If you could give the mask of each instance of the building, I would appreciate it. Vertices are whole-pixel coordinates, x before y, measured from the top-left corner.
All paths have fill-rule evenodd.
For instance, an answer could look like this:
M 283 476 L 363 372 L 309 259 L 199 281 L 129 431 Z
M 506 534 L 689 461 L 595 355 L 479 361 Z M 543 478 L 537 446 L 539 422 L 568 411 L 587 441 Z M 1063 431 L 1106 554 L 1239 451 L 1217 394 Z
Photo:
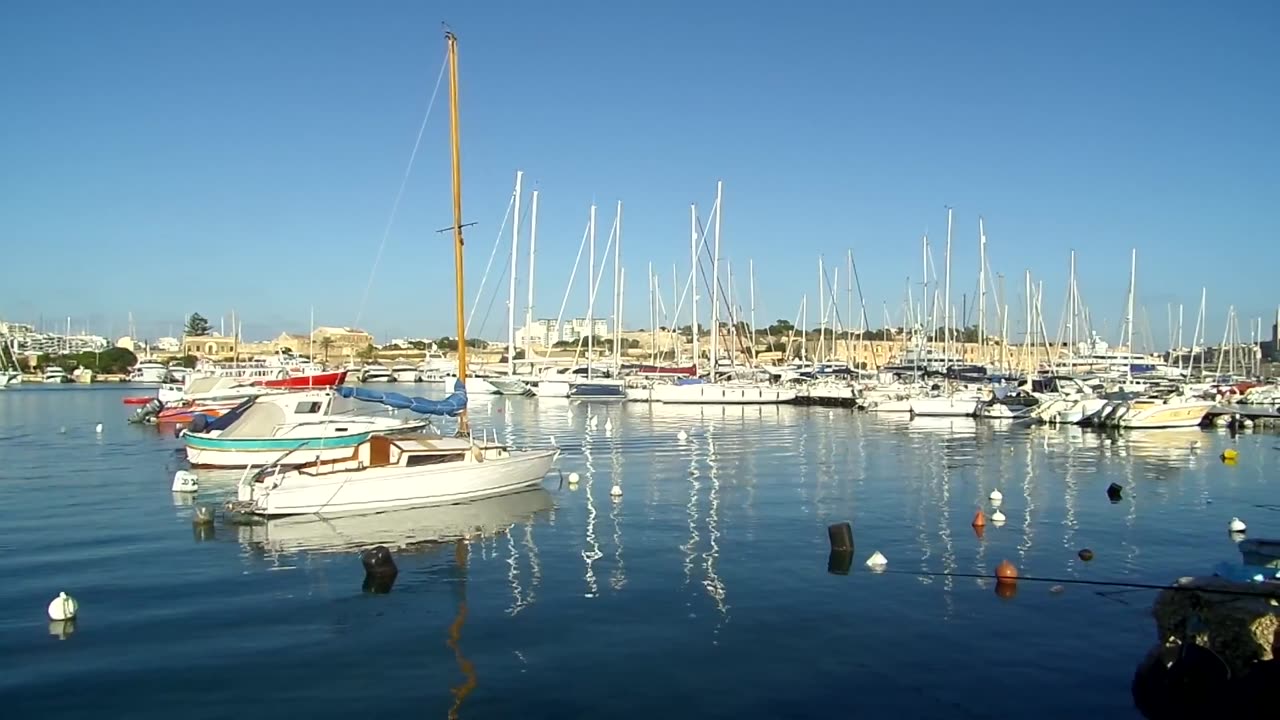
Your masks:
M 106 338 L 94 335 L 75 335 L 69 336 L 52 333 L 22 332 L 11 335 L 16 352 L 31 354 L 72 354 L 84 352 L 99 352 L 108 348 L 110 344 Z
M 575 342 L 586 336 L 587 318 L 576 318 L 559 325 L 555 319 L 541 319 L 533 321 L 531 326 L 516 329 L 515 340 L 518 347 L 524 345 L 526 336 L 530 339 L 533 346 L 548 348 L 559 342 Z M 599 338 L 609 337 L 607 320 L 593 318 L 594 335 Z
M 160 337 L 153 345 L 154 349 L 160 352 L 167 353 L 177 353 L 181 351 L 182 347 L 182 343 L 179 339 L 171 337 Z
M 190 355 L 202 358 L 228 357 L 234 355 L 237 349 L 236 339 L 232 337 L 211 334 L 203 336 L 185 336 L 182 340 L 182 346 L 181 350 L 184 355 Z
M 329 327 L 323 326 L 315 329 L 312 334 L 311 338 L 314 342 L 315 352 L 318 357 L 354 357 L 373 343 L 374 339 L 372 335 L 362 330 L 344 327 Z
M 273 352 L 284 352 L 289 354 L 302 355 L 306 355 L 310 353 L 312 348 L 313 342 L 310 336 L 307 335 L 283 332 L 271 342 Z

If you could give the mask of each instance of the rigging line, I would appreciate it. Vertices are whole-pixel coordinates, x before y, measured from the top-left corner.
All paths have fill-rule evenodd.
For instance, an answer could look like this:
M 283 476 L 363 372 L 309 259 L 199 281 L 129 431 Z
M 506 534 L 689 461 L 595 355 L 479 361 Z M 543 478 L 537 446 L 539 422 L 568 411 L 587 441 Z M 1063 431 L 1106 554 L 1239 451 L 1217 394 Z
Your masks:
M 491 267 L 498 246 L 501 245 L 506 223 L 515 200 L 514 192 L 507 211 L 499 231 L 498 240 L 495 244 L 486 272 L 473 304 L 472 312 L 468 319 L 467 326 L 468 335 L 470 333 L 471 318 L 477 306 Z M 477 331 L 477 336 L 483 334 L 485 327 L 490 316 L 493 305 L 497 298 L 503 281 L 507 276 L 509 263 L 504 262 L 503 271 L 494 286 L 486 312 Z M 522 225 L 525 218 L 529 217 L 530 209 L 526 208 L 521 217 L 516 220 L 517 224 Z M 510 260 L 511 252 L 507 252 L 505 260 Z
M 480 284 L 472 303 L 464 329 L 464 334 L 470 335 L 470 327 L 480 298 L 482 294 L 494 261 L 498 248 L 501 244 L 506 224 L 509 220 L 511 211 L 515 201 L 515 196 L 513 192 L 499 229 Z
M 355 328 L 359 326 L 380 261 L 392 228 L 418 152 L 426 126 L 437 98 L 438 93 L 448 65 L 448 53 L 447 50 L 425 113 L 421 123 L 387 221 L 382 236 L 368 280 L 355 318 Z

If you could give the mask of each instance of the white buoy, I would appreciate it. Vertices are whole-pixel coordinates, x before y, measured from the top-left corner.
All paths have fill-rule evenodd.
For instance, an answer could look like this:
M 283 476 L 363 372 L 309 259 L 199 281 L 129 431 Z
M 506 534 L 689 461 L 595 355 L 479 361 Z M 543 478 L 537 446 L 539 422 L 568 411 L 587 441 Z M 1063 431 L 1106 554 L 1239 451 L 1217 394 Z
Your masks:
M 617 498 L 621 497 L 623 493 L 622 489 L 619 484 L 614 484 L 611 488 L 610 493 L 611 497 Z
M 992 523 L 997 526 L 1003 525 L 1007 519 L 1005 515 L 998 509 L 995 509 L 991 516 Z
M 198 491 L 198 477 L 195 473 L 185 470 L 180 470 L 175 472 L 173 483 L 171 488 L 172 492 L 183 493 L 193 493 Z
M 875 551 L 867 560 L 865 565 L 875 571 L 883 570 L 887 565 L 887 559 L 880 551 Z
M 568 476 L 568 480 L 569 484 L 573 485 L 578 483 L 580 479 L 579 473 L 575 472 L 571 472 Z
M 1229 523 L 1229 531 L 1233 533 L 1241 533 L 1246 532 L 1247 527 L 1246 524 L 1237 517 L 1233 517 Z
M 994 489 L 989 496 L 989 500 L 995 503 L 1002 501 L 1003 497 L 1001 492 L 997 489 Z
M 687 432 L 682 428 L 677 435 L 678 440 L 682 442 L 688 440 L 689 436 Z
M 604 428 L 607 433 L 611 433 L 613 429 L 613 425 L 611 419 L 612 418 L 607 418 L 605 422 Z
M 95 427 L 95 433 L 100 434 L 102 433 L 103 429 L 103 425 L 102 423 L 98 423 Z
M 1246 428 L 1250 428 L 1254 427 L 1254 421 L 1251 419 L 1246 417 L 1241 419 L 1240 423 L 1241 427 Z
M 57 621 L 63 621 L 72 620 L 76 617 L 78 610 L 78 604 L 76 600 L 64 592 L 60 592 L 58 597 L 54 598 L 48 607 L 47 612 L 50 620 Z

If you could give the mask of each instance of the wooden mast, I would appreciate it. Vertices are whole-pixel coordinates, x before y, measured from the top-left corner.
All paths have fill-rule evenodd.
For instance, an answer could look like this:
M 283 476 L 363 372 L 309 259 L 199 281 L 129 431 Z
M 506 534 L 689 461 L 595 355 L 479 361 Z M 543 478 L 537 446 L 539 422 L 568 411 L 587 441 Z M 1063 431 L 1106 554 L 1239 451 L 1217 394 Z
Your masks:
M 457 381 L 465 388 L 467 369 L 467 355 L 464 284 L 460 144 L 457 37 L 451 31 L 445 31 L 448 53 L 450 81 L 450 116 L 452 163 L 453 229 L 455 265 L 457 343 Z M 466 434 L 469 429 L 466 408 L 459 415 L 458 434 Z

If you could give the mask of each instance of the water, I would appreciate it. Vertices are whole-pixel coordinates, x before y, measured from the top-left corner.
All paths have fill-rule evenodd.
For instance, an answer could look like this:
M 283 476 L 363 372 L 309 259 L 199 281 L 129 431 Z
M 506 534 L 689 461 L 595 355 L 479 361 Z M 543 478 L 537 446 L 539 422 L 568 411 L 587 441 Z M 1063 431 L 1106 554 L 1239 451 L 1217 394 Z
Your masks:
M 1007 558 L 1025 575 L 1163 583 L 1239 558 L 1225 531 L 1231 515 L 1243 517 L 1254 536 L 1279 535 L 1266 478 L 1275 472 L 1275 436 L 1166 430 L 1118 436 L 957 420 L 905 421 L 816 408 L 689 408 L 500 398 L 473 404 L 472 421 L 515 443 L 557 443 L 566 449 L 559 466 L 582 476 L 573 489 L 553 473 L 542 490 L 453 512 L 414 510 L 327 523 L 303 519 L 255 527 L 217 526 L 208 538 L 191 527 L 192 499 L 169 493 L 181 446 L 169 433 L 126 424 L 121 398 L 139 388 L 27 386 L 0 391 L 0 689 L 8 717 L 221 718 L 289 713 L 310 717 L 419 715 L 480 718 L 639 717 L 824 717 L 832 715 L 976 718 L 1136 717 L 1128 689 L 1134 665 L 1155 641 L 1150 591 L 1098 592 L 1099 588 L 1023 581 L 1012 598 L 998 597 L 992 580 L 945 576 L 947 572 L 989 574 Z M 358 548 L 395 543 L 400 573 L 390 594 L 363 593 Z M 826 524 L 852 520 L 858 549 L 850 576 L 828 575 Z M 46 604 L 62 589 L 82 603 L 75 631 L 61 640 L 44 616 Z M 969 522 L 992 488 L 1001 489 L 1007 523 L 977 538 Z M 203 474 L 199 503 L 232 494 L 237 473 Z M 861 564 L 876 549 L 889 557 L 889 573 L 872 575 Z M 1239 464 L 1226 467 L 1216 457 L 1227 445 L 1239 449 Z M 1112 505 L 1104 490 L 1111 481 L 1125 486 L 1124 500 Z M 487 534 L 466 544 L 450 539 L 478 528 Z M 1097 554 L 1087 565 L 1075 553 L 1085 546 Z M 616 481 L 625 494 L 615 503 L 608 492 Z M 587 412 L 603 417 L 589 430 Z

